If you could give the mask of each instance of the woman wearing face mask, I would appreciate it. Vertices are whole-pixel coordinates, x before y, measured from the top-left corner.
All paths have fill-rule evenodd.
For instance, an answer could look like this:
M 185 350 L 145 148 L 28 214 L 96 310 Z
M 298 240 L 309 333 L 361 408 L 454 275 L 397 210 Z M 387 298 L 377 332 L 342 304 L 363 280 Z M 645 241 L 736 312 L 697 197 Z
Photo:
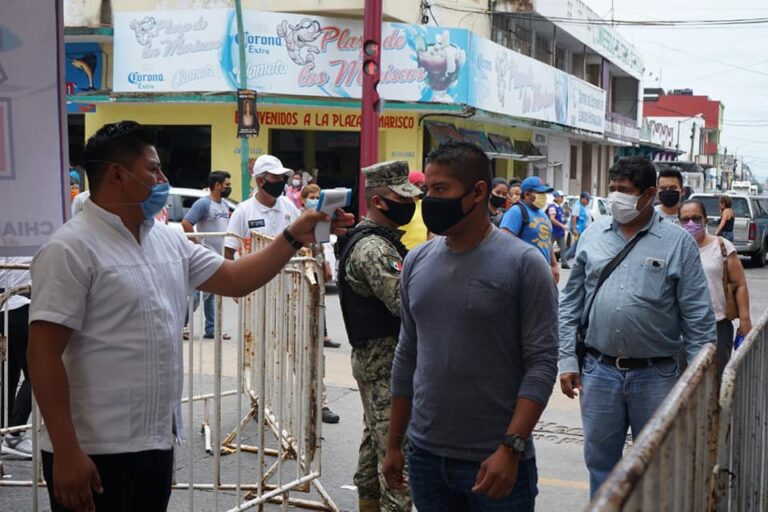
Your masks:
M 702 263 L 707 280 L 713 308 L 717 322 L 717 353 L 718 369 L 721 374 L 730 356 L 734 339 L 733 325 L 726 315 L 726 293 L 723 282 L 723 263 L 727 265 L 728 282 L 736 289 L 735 294 L 739 315 L 739 334 L 746 335 L 751 329 L 751 324 L 748 289 L 743 267 L 734 246 L 728 239 L 707 234 L 706 223 L 707 216 L 704 205 L 701 201 L 693 199 L 684 203 L 679 212 L 680 225 L 693 236 L 698 245 Z
M 509 189 L 507 181 L 503 178 L 497 177 L 493 179 L 491 184 L 492 188 L 489 198 L 488 207 L 489 216 L 493 224 L 499 227 L 505 211 L 504 205 L 505 206 Z
M 302 171 L 298 171 L 293 174 L 288 184 L 286 191 L 286 195 L 294 204 L 299 209 L 303 208 L 302 192 L 303 186 Z
M 732 208 L 732 198 L 726 195 L 720 196 L 719 205 L 721 216 L 720 222 L 716 231 L 715 236 L 720 236 L 731 242 L 734 242 L 734 225 L 735 219 L 734 212 Z

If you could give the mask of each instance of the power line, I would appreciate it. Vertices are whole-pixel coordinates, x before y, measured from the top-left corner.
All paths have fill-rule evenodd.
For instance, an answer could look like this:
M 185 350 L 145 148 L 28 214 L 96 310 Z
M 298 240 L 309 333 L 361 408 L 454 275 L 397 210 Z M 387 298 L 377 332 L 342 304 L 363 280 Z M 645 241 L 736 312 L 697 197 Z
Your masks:
M 768 76 L 768 73 L 757 70 L 752 68 L 714 59 L 677 48 L 668 46 L 663 44 L 643 39 L 646 43 L 658 46 L 670 50 L 675 51 L 695 57 L 717 63 L 726 66 L 757 74 L 764 76 Z
M 589 25 L 623 26 L 680 27 L 734 26 L 753 25 L 768 25 L 768 17 L 717 19 L 709 19 L 687 20 L 683 19 L 671 20 L 607 20 L 599 18 L 574 18 L 568 17 L 546 16 L 547 20 L 567 23 Z M 479 9 L 449 5 L 435 2 L 430 5 L 458 12 L 468 12 L 491 15 L 491 14 L 514 17 L 527 16 L 536 13 L 530 12 L 507 12 L 484 9 Z

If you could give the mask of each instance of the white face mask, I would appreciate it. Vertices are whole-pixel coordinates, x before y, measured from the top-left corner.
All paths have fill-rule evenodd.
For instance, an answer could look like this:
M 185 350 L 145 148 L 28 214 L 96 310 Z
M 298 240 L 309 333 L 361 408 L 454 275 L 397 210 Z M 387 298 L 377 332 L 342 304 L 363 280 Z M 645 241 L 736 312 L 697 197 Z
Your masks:
M 301 180 L 297 179 L 292 179 L 292 183 L 293 187 L 294 187 L 298 188 L 301 184 Z
M 637 203 L 641 196 L 637 196 L 620 192 L 611 192 L 608 196 L 610 203 L 610 209 L 613 216 L 620 224 L 626 224 L 632 222 L 641 213 L 637 209 Z

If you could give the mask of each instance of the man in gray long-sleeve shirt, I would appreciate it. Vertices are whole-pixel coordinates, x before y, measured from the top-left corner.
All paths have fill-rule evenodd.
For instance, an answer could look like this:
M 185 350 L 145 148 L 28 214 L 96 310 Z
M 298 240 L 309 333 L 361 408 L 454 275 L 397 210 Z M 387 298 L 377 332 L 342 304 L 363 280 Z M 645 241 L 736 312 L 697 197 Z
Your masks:
M 491 179 L 489 159 L 476 145 L 448 142 L 429 154 L 425 180 L 430 192 L 422 201 L 422 215 L 430 232 L 443 235 L 413 250 L 406 258 L 401 281 L 402 325 L 392 373 L 392 407 L 388 449 L 382 471 L 390 487 L 406 485 L 403 476 L 404 458 L 400 448 L 407 425 L 409 482 L 414 503 L 420 511 L 445 510 L 459 503 L 465 506 L 450 510 L 533 510 L 536 488 L 536 468 L 531 433 L 550 396 L 556 376 L 557 334 L 557 292 L 547 265 L 535 248 L 493 227 L 484 211 Z

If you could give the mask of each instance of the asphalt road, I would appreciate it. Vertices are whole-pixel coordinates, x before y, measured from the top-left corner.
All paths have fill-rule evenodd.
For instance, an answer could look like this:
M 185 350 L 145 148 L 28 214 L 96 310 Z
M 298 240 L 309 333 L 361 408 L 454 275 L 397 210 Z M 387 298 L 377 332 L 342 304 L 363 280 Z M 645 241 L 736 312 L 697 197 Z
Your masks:
M 352 480 L 357 460 L 357 450 L 362 430 L 362 409 L 350 365 L 350 347 L 346 341 L 337 295 L 330 289 L 327 298 L 327 320 L 330 337 L 343 343 L 339 349 L 326 349 L 326 382 L 331 408 L 341 416 L 340 424 L 323 426 L 322 484 L 341 510 L 357 511 L 357 499 Z M 535 433 L 539 474 L 539 495 L 536 506 L 538 511 L 579 510 L 588 502 L 587 473 L 583 462 L 581 424 L 578 401 L 566 399 L 556 388 Z M 768 269 L 750 268 L 745 260 L 752 304 L 753 323 L 768 309 Z M 194 432 L 190 435 L 194 454 L 196 481 L 212 481 L 214 458 L 204 453 L 202 436 Z M 30 488 L 0 487 L 0 510 L 31 510 Z M 236 344 L 234 340 L 224 343 L 224 389 L 234 388 L 236 371 Z M 30 462 L 4 461 L 5 479 L 29 479 L 32 475 Z M 239 420 L 234 396 L 224 400 L 223 428 L 233 428 Z M 215 510 L 213 493 L 200 491 L 194 494 L 195 510 Z M 234 334 L 237 320 L 237 311 L 233 301 L 225 300 L 225 328 Z M 188 510 L 188 491 L 174 491 L 170 511 Z M 177 458 L 178 481 L 187 481 L 187 447 L 182 447 Z M 234 456 L 223 459 L 222 480 L 229 483 L 235 480 Z M 234 493 L 223 493 L 219 498 L 219 510 L 225 510 L 236 503 Z M 253 467 L 252 455 L 244 454 L 244 480 L 248 479 L 248 469 Z M 40 510 L 49 510 L 47 496 L 40 491 Z M 212 366 L 206 362 L 203 367 L 203 374 L 210 374 Z M 209 344 L 205 349 L 206 360 L 211 362 L 211 352 Z M 569 275 L 564 271 L 562 277 L 563 284 Z M 318 496 L 313 493 L 308 496 L 314 500 Z M 457 415 L 462 412 L 457 405 Z M 308 497 L 296 494 L 300 499 Z

